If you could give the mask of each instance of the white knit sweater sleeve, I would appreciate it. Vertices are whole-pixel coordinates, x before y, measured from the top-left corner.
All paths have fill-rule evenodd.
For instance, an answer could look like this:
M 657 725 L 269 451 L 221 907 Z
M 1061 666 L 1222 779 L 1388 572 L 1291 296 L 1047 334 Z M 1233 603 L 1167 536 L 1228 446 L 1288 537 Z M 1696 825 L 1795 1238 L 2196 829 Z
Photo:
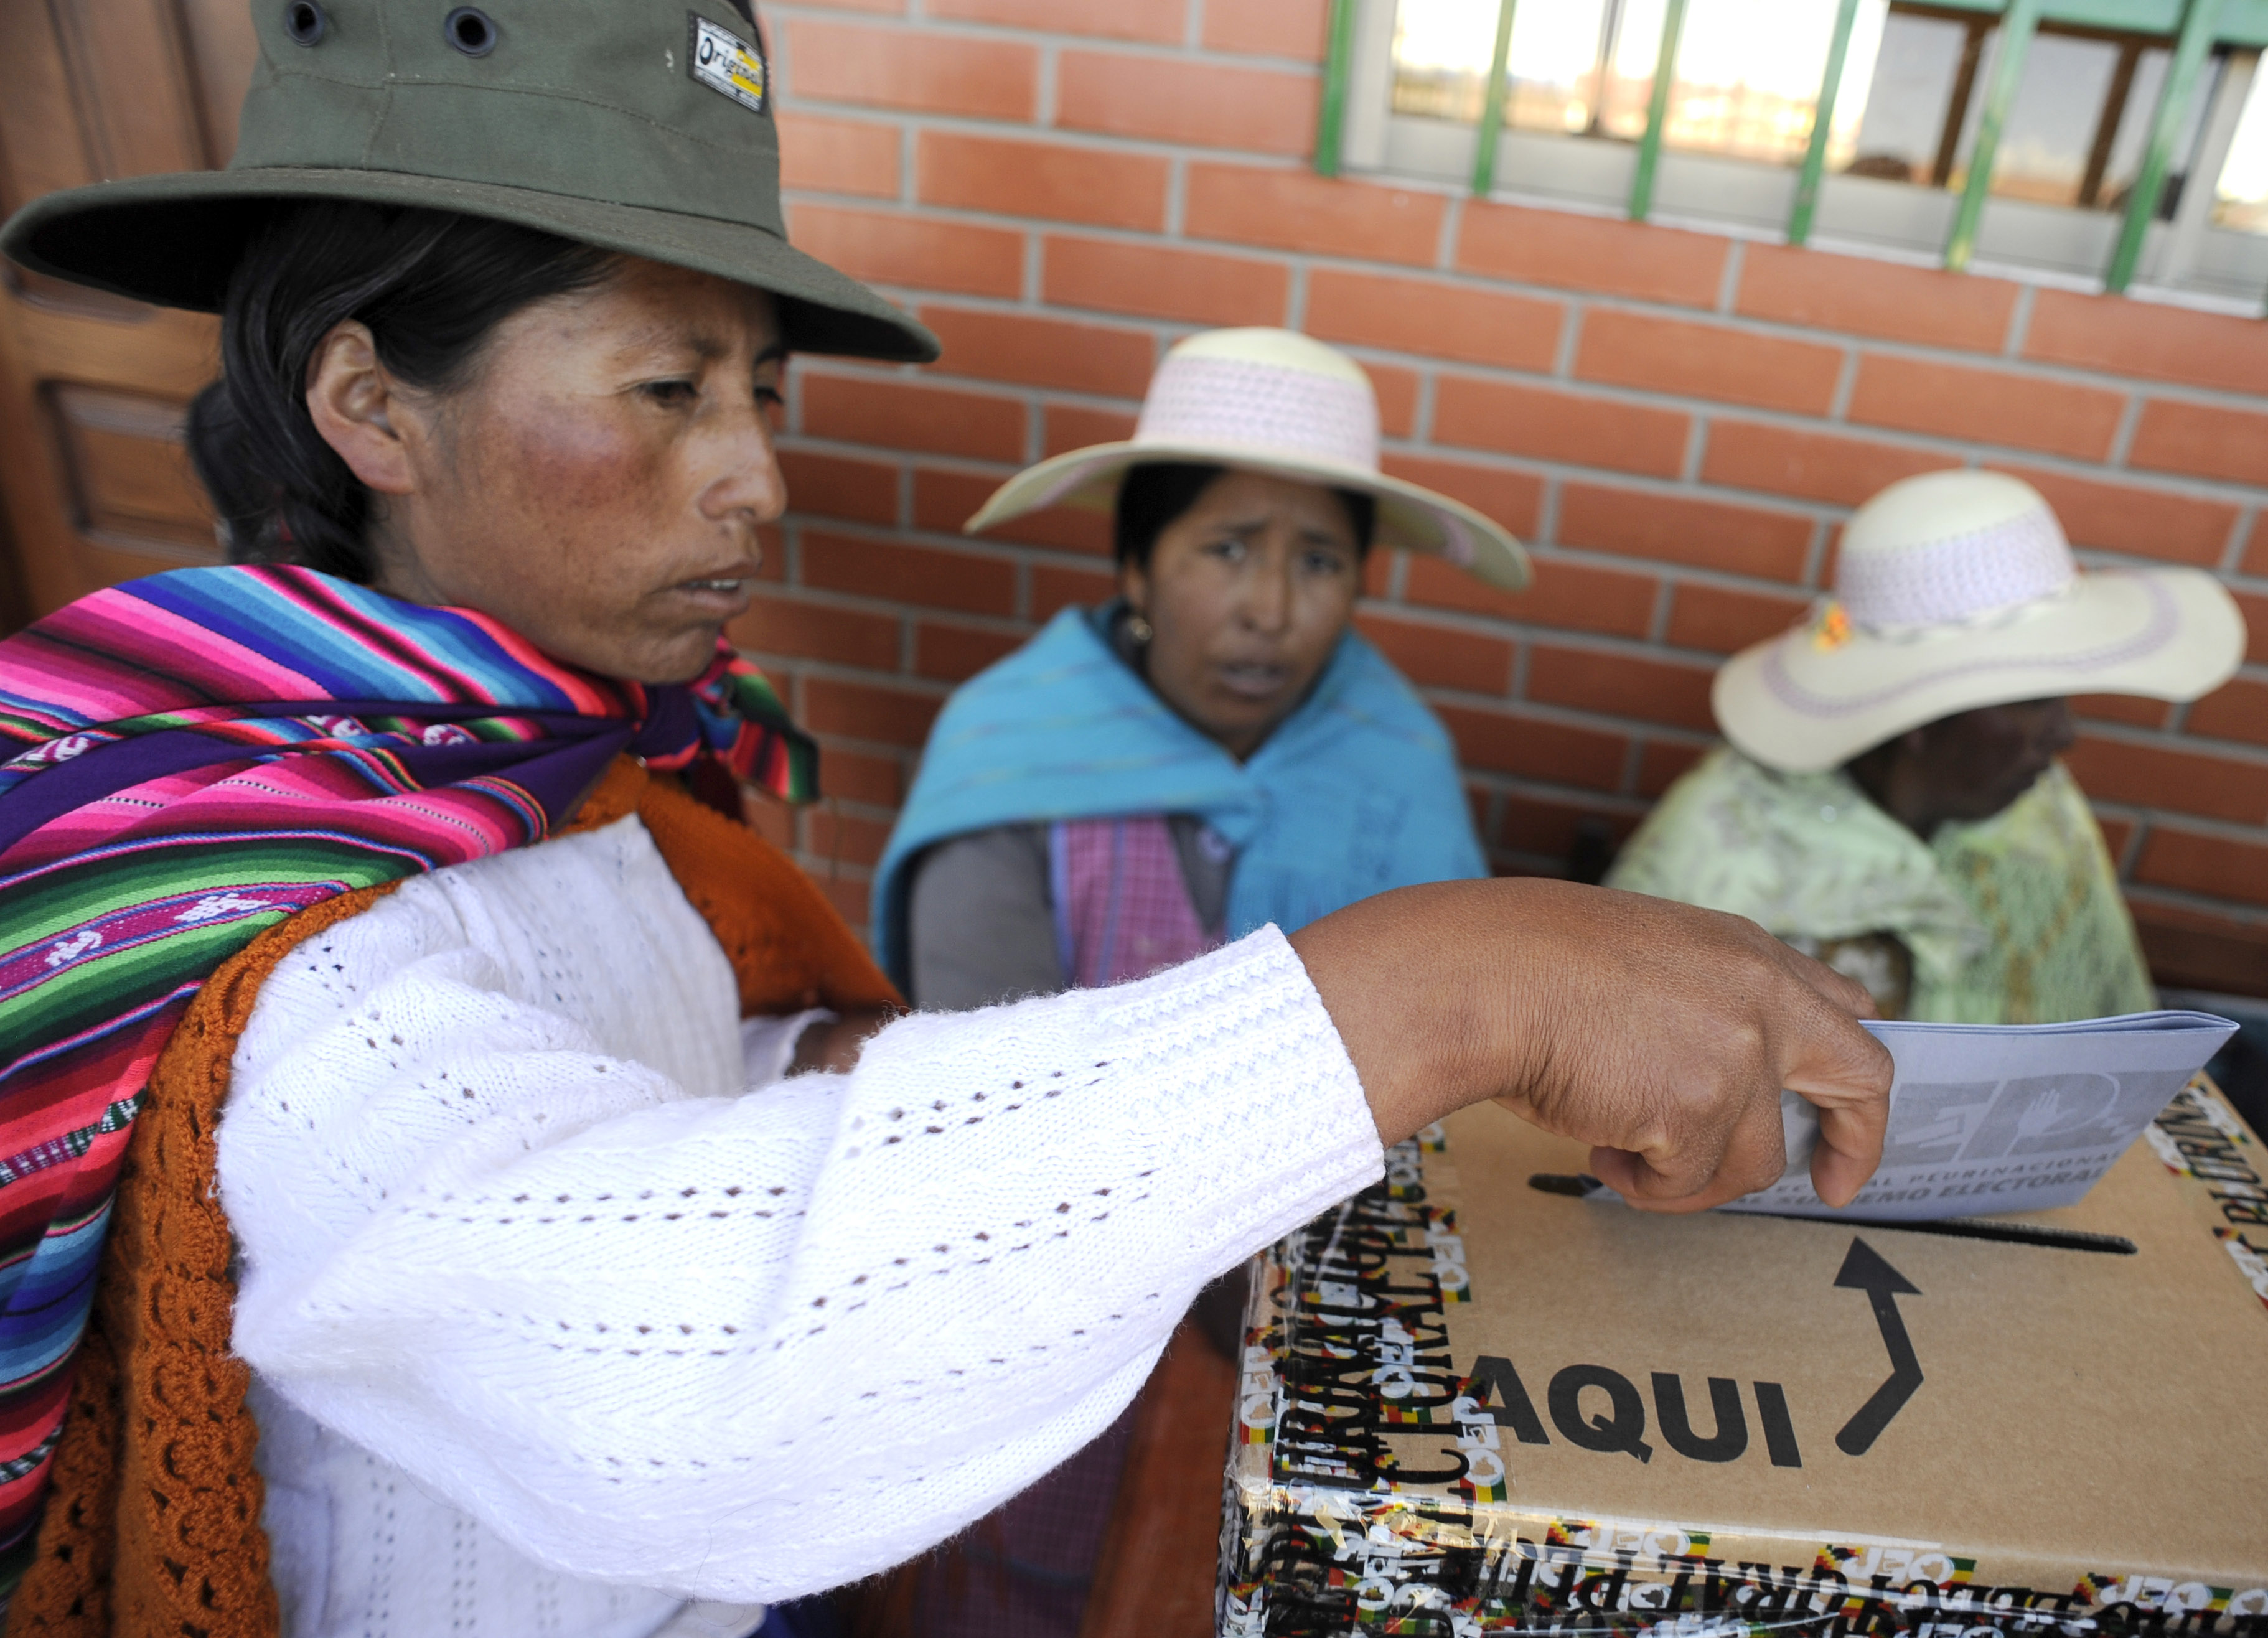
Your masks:
M 1152 980 L 967 1014 L 908 1017 L 871 1040 L 856 1071 L 747 1086 L 731 973 L 636 821 L 422 878 L 306 943 L 267 981 L 240 1047 L 219 1134 L 221 1195 L 243 1252 L 234 1343 L 269 1387 L 546 1563 L 583 1576 L 740 1602 L 789 1598 L 899 1563 L 975 1519 L 1074 1451 L 1124 1407 L 1203 1282 L 1381 1174 L 1381 1151 L 1353 1069 L 1298 958 L 1272 928 Z M 748 1057 L 780 1061 L 777 1037 L 747 1041 Z

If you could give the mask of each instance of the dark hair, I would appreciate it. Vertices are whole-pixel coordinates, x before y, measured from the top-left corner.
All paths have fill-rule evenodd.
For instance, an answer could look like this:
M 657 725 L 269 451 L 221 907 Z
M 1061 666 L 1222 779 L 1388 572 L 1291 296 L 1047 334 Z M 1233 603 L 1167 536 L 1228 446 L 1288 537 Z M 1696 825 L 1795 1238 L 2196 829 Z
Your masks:
M 1116 562 L 1146 569 L 1158 537 L 1168 525 L 1189 510 L 1211 484 L 1229 469 L 1220 465 L 1161 461 L 1129 467 L 1120 483 L 1115 507 L 1114 547 Z M 1333 492 L 1345 508 L 1356 538 L 1359 555 L 1366 554 L 1375 535 L 1376 498 L 1365 492 L 1334 488 Z
M 379 360 L 394 377 L 418 389 L 443 393 L 462 386 L 479 349 L 499 322 L 531 302 L 596 285 L 617 261 L 614 254 L 529 228 L 448 211 L 320 200 L 281 209 L 253 239 L 231 278 L 221 316 L 222 375 L 192 401 L 186 428 L 190 457 L 223 524 L 232 562 L 291 562 L 362 583 L 375 578 L 377 566 L 366 537 L 370 497 L 345 462 L 317 432 L 306 406 L 306 372 L 320 342 L 339 322 L 355 319 L 370 327 Z

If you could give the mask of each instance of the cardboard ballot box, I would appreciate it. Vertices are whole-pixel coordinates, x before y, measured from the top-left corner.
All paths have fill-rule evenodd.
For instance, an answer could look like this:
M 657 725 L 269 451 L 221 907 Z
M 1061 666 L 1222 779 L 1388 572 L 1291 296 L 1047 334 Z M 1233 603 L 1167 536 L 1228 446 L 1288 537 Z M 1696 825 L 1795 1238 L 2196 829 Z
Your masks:
M 1711 1214 L 1668 1218 L 1531 1186 L 1534 1175 L 1579 1173 L 1586 1151 L 1485 1105 L 1389 1152 L 1387 1179 L 1267 1252 L 1248 1313 L 1242 1395 L 1226 1491 L 1219 1631 L 1226 1634 L 1596 1630 L 1675 1635 L 1779 1627 L 1919 1638 L 2140 1633 L 2268 1635 L 2268 1157 L 2202 1080 L 2191 1087 L 2079 1205 L 2024 1218 L 1896 1226 Z

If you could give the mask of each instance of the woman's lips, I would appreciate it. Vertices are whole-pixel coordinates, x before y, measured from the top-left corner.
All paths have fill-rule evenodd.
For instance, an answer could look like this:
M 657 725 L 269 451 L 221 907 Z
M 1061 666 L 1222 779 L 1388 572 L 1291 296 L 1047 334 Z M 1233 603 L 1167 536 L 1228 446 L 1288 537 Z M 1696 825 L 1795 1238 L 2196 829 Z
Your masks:
M 704 613 L 728 620 L 745 610 L 750 599 L 749 577 L 714 577 L 684 581 L 668 589 L 668 595 L 690 604 Z
M 1288 668 L 1278 665 L 1251 663 L 1248 664 L 1225 664 L 1215 666 L 1216 674 L 1225 690 L 1241 698 L 1257 701 L 1270 700 L 1282 690 L 1288 674 Z

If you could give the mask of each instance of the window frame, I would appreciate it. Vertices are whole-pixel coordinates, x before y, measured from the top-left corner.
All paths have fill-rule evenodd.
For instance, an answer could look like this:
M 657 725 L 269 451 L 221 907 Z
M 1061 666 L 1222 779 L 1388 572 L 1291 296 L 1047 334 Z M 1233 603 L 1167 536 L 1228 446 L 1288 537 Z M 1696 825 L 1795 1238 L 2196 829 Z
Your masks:
M 2140 167 L 2101 268 L 2101 285 L 2107 293 L 2124 294 L 2136 281 L 2174 163 L 2175 151 L 2215 48 L 2268 48 L 2268 0 L 1928 0 L 1932 11 L 1991 17 L 2003 33 L 1984 85 L 1963 187 L 1955 195 L 1937 260 L 1947 270 L 1966 271 L 1976 255 L 2000 138 L 2033 42 L 2043 22 L 2156 37 L 2170 46 L 2171 56 L 2144 145 Z M 1395 0 L 1333 0 L 1314 165 L 1323 177 L 1340 175 L 1349 147 L 1378 156 L 1387 150 Z M 1786 244 L 1804 246 L 1818 227 L 1833 112 L 1860 0 L 1839 0 L 1810 136 L 1778 232 Z M 1629 157 L 1624 215 L 1641 223 L 1655 214 L 1663 160 L 1663 131 L 1689 0 L 1667 0 L 1645 133 L 1635 147 L 1609 150 Z M 1474 196 L 1485 199 L 1498 190 L 1512 28 L 1516 5 L 1551 0 L 1499 0 L 1492 54 L 1476 128 L 1454 127 L 1456 141 L 1476 144 L 1466 185 Z M 2161 229 L 2195 260 L 2229 133 L 2199 126 L 2200 154 L 2211 155 L 2214 181 L 2191 178 L 2175 222 Z M 2209 114 L 2233 129 L 2232 100 L 2240 110 L 2250 79 L 2228 85 Z M 1746 165 L 1752 162 L 1678 154 L 1674 162 Z M 1600 202 L 1595 187 L 1581 195 L 1594 209 Z M 2073 212 L 2072 207 L 2037 205 L 2030 209 Z M 1933 202 L 1919 217 L 1945 209 Z

